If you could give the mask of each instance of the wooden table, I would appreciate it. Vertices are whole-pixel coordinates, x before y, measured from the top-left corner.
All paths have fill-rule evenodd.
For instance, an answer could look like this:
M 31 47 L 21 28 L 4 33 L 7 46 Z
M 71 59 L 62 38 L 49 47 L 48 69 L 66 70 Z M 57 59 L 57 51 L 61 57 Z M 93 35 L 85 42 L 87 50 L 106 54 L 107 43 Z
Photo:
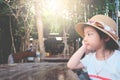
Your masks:
M 46 57 L 40 60 L 43 60 L 41 61 L 52 62 L 68 62 L 69 58 L 56 57 Z
M 46 62 L 43 62 L 39 63 L 25 63 L 13 64 L 7 65 L 9 64 L 0 65 L 0 80 L 78 80 L 78 79 L 77 75 L 66 67 L 66 63 L 57 63 L 53 62 L 55 63 L 49 62 L 51 63 Z

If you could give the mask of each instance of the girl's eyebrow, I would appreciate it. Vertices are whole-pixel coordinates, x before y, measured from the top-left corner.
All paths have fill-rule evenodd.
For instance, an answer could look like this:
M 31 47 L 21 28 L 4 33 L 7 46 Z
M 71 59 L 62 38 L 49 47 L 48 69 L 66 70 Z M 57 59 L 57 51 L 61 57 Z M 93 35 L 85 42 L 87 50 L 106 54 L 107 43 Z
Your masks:
M 87 30 L 87 33 L 91 32 L 95 32 L 93 30 L 89 30 L 88 32 Z

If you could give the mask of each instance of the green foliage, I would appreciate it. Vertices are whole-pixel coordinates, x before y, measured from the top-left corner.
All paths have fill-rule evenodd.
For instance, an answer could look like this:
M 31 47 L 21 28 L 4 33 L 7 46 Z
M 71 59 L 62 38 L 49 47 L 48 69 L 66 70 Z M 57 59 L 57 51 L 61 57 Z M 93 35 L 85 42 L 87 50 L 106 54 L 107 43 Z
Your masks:
M 0 0 L 0 3 L 4 2 L 2 1 L 4 0 Z
M 45 27 L 49 28 L 48 30 L 51 32 L 60 32 L 65 28 L 63 27 L 68 28 L 68 29 L 70 33 L 68 34 L 74 34 L 74 30 L 70 30 L 75 28 L 72 27 L 74 27 L 76 23 L 80 22 L 84 22 L 86 21 L 94 15 L 97 14 L 103 14 L 108 15 L 110 16 L 115 15 L 115 6 L 114 1 L 108 0 L 74 0 L 68 1 L 70 0 L 41 0 L 41 13 L 44 26 Z M 49 5 L 54 1 L 55 3 L 59 2 L 59 4 L 57 4 L 58 5 L 60 6 L 61 4 L 60 4 L 62 2 L 62 5 L 60 8 L 57 7 L 59 6 L 56 6 L 56 4 L 53 4 L 50 6 Z M 55 8 L 55 12 L 54 10 Z
M 48 32 L 53 32 L 60 33 L 64 30 L 62 29 L 67 29 L 69 34 L 71 38 L 77 38 L 79 37 L 77 33 L 75 32 L 74 27 L 76 23 L 80 22 L 84 22 L 88 20 L 91 17 L 96 14 L 104 14 L 112 16 L 110 15 L 115 15 L 115 6 L 114 1 L 116 0 L 110 1 L 112 0 L 40 0 L 40 2 L 38 6 L 40 6 L 40 13 L 43 23 L 44 29 L 48 29 Z M 22 1 L 24 2 L 20 3 L 21 0 L 10 0 L 10 2 L 4 2 L 4 0 L 0 0 L 0 14 L 5 15 L 10 14 L 14 14 L 17 16 L 14 16 L 17 21 L 16 23 L 17 25 L 13 27 L 13 32 L 15 36 L 26 36 L 25 34 L 29 31 L 26 29 L 30 29 L 30 35 L 35 36 L 36 38 L 37 32 L 35 25 L 35 20 L 34 18 L 35 14 L 34 9 L 34 5 L 33 0 L 24 0 Z M 12 8 L 12 11 L 14 12 L 11 12 L 10 8 Z M 10 6 L 12 7 L 9 7 Z

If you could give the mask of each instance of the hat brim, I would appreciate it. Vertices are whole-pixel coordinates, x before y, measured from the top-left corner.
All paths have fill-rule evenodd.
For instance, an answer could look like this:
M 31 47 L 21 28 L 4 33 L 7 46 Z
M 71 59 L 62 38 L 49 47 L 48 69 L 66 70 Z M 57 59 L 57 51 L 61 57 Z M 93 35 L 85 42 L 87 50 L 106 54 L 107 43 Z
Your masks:
M 89 26 L 91 26 L 98 29 L 99 30 L 103 32 L 113 39 L 118 46 L 119 46 L 118 39 L 119 39 L 116 35 L 112 34 L 111 34 L 103 29 L 95 25 L 93 25 L 81 22 L 82 23 L 78 23 L 75 27 L 75 29 L 79 35 L 83 38 L 84 36 L 84 27 Z

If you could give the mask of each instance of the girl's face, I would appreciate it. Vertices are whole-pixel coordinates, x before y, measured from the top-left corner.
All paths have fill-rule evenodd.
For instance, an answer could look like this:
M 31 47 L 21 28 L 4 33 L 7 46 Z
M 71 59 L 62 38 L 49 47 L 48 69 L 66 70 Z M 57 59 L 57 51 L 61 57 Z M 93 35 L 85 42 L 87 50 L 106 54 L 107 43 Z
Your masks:
M 84 28 L 84 37 L 83 41 L 86 46 L 86 49 L 92 51 L 100 49 L 102 46 L 103 48 L 104 43 L 103 39 L 101 39 L 98 33 L 93 27 L 89 26 L 85 27 Z

